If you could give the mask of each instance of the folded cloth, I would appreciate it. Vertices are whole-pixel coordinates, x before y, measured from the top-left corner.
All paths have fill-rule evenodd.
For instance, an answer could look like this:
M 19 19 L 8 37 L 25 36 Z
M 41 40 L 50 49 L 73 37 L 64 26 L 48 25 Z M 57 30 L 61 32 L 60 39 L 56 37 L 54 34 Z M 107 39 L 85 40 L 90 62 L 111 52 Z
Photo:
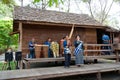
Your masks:
M 71 54 L 71 52 L 70 48 L 64 48 L 65 50 L 65 54 Z

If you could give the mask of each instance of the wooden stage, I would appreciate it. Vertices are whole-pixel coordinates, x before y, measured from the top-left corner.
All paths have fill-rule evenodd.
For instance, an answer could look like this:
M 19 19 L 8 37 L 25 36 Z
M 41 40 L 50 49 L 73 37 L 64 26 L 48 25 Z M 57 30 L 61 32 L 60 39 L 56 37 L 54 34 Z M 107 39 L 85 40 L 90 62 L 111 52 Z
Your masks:
M 102 63 L 100 64 L 92 64 L 81 66 L 83 67 L 71 66 L 71 67 L 66 69 L 66 68 L 63 67 L 65 66 L 57 67 L 42 68 L 30 69 L 15 70 L 7 71 L 0 71 L 0 80 L 7 80 L 5 79 L 14 80 L 30 80 L 45 79 L 50 78 L 61 77 L 75 75 L 89 74 L 94 73 L 98 74 L 95 76 L 97 76 L 97 80 L 102 80 L 101 75 L 102 72 L 117 71 L 119 71 L 120 69 L 120 63 Z
M 119 50 L 117 50 L 117 52 L 113 55 L 96 55 L 88 56 L 84 56 L 85 61 L 86 60 L 93 59 L 91 60 L 98 59 L 99 62 L 99 59 L 114 59 L 112 58 L 116 59 L 116 62 L 106 63 L 92 64 L 81 66 L 83 67 L 71 66 L 71 67 L 66 69 L 66 68 L 63 67 L 65 66 L 53 67 L 42 68 L 28 69 L 30 68 L 30 64 L 32 63 L 41 62 L 51 62 L 60 61 L 64 61 L 64 57 L 52 58 L 37 58 L 33 59 L 27 58 L 24 59 L 23 62 L 25 64 L 25 68 L 28 68 L 26 69 L 15 70 L 7 71 L 1 71 L 0 74 L 0 80 L 7 80 L 5 79 L 14 80 L 30 80 L 45 79 L 59 77 L 70 76 L 74 75 L 78 75 L 89 74 L 96 73 L 97 80 L 102 80 L 101 75 L 101 73 L 105 72 L 116 71 L 120 71 L 120 65 L 119 58 L 120 60 Z M 96 52 L 96 50 L 92 50 L 88 50 L 85 52 Z M 72 55 L 71 60 L 75 60 L 75 57 L 73 56 Z M 104 50 L 97 50 L 98 51 L 100 52 Z M 104 51 L 106 51 L 105 49 Z
M 30 67 L 31 62 L 32 63 L 41 62 L 53 62 L 58 61 L 56 62 L 63 61 L 64 61 L 64 57 L 60 57 L 56 58 L 33 58 L 35 59 L 25 58 L 23 61 L 24 65 L 26 69 L 29 69 Z M 84 56 L 84 60 L 89 60 L 93 59 L 91 60 L 97 59 L 99 62 L 99 59 L 116 59 L 116 62 L 119 62 L 120 56 L 120 55 L 116 56 L 117 55 L 102 55 L 98 56 Z M 71 56 L 71 61 L 74 61 L 75 59 L 74 55 L 72 58 Z

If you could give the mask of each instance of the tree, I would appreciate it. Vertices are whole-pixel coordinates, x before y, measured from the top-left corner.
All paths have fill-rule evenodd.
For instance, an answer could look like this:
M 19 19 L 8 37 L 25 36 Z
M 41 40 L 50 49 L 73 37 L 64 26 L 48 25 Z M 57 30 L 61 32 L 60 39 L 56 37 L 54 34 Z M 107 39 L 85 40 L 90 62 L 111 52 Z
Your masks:
M 13 6 L 16 5 L 15 0 L 0 0 L 1 3 L 6 5 L 11 8 L 15 7 Z
M 11 46 L 12 45 L 17 45 L 17 44 L 18 39 L 17 41 L 18 37 L 17 35 L 12 36 L 8 35 L 10 34 L 11 31 L 12 33 L 12 22 L 14 21 L 10 20 L 0 20 L 0 47 L 1 49 L 5 49 Z
M 107 19 L 109 15 L 109 13 L 113 4 L 115 1 L 116 0 L 108 0 L 110 1 L 106 0 L 82 0 L 83 2 L 87 4 L 89 12 L 91 16 L 99 21 L 99 22 L 104 23 Z
M 0 0 L 0 18 L 3 17 L 12 17 L 12 15 L 13 9 L 16 4 L 14 0 Z
M 39 8 L 43 9 L 47 9 L 45 8 L 55 6 L 57 7 L 59 4 L 63 4 L 64 3 L 63 0 L 33 0 L 32 4 L 33 2 L 33 6 L 34 5 Z M 39 6 L 41 7 L 38 7 Z
M 0 0 L 0 53 L 2 49 L 3 50 L 11 46 L 12 45 L 17 45 L 18 41 L 17 43 L 18 35 L 10 36 L 10 34 L 9 36 L 10 32 L 12 32 L 13 20 L 11 18 L 14 16 L 12 14 L 14 6 L 15 5 L 17 4 L 13 1 L 15 0 Z M 7 17 L 7 20 L 4 19 Z

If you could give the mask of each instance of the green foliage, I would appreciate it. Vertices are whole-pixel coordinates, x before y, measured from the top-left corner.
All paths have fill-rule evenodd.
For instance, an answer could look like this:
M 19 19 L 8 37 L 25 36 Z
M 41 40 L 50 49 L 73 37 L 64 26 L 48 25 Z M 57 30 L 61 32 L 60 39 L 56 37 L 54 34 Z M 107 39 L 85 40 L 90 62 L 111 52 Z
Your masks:
M 12 17 L 12 11 L 13 9 L 4 4 L 3 5 L 0 1 L 0 16 L 2 17 L 7 16 L 8 17 Z
M 37 3 L 41 1 L 42 0 L 34 0 L 33 3 Z
M 120 2 L 120 0 L 114 0 L 114 2 Z
M 49 0 L 49 6 L 51 7 L 53 4 L 52 0 Z
M 16 62 L 12 61 L 11 63 L 10 61 L 11 70 L 15 70 L 16 68 Z M 4 64 L 4 62 L 0 62 L 0 71 L 2 71 L 2 68 Z M 8 66 L 8 64 L 5 69 L 6 71 Z
M 11 20 L 0 20 L 0 49 L 2 49 L 2 50 L 12 46 L 15 45 L 17 45 L 17 40 L 18 42 L 17 38 L 18 40 L 18 35 L 14 35 L 12 36 L 8 35 L 10 34 L 11 31 L 12 33 L 12 27 L 13 23 L 12 25 L 13 21 Z
M 10 4 L 14 5 L 16 4 L 15 1 L 16 0 L 1 0 L 0 2 L 2 2 L 2 3 L 7 5 L 10 6 L 12 5 Z
M 0 72 L 2 69 L 3 63 L 1 61 L 0 64 Z
M 9 47 L 12 45 L 17 45 L 17 43 L 18 39 L 17 41 L 18 37 L 17 39 L 18 35 L 11 36 L 9 35 L 11 31 L 12 33 L 12 27 L 13 23 L 12 25 L 13 21 L 8 19 L 9 20 L 2 20 L 7 17 L 9 18 L 10 16 L 12 19 L 13 15 L 12 16 L 13 9 L 15 4 L 16 6 L 15 0 L 0 0 L 0 52 Z
M 7 4 L 12 3 L 10 2 L 14 0 L 12 0 L 1 0 L 3 4 Z
M 81 0 L 84 2 L 89 2 L 91 0 Z
M 48 6 L 51 7 L 54 5 L 57 7 L 61 2 L 63 5 L 64 1 L 62 0 L 47 0 Z M 34 0 L 33 3 L 33 4 L 41 2 L 43 2 L 43 0 Z
M 12 17 L 12 14 L 14 6 L 16 5 L 15 0 L 0 0 L 0 18 L 3 17 Z

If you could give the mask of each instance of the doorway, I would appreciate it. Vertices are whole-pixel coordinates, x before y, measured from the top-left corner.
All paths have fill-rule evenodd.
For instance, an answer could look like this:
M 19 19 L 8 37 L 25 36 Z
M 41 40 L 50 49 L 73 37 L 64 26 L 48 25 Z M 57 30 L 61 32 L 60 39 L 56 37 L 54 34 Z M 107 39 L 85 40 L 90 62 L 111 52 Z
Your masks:
M 102 35 L 105 34 L 109 36 L 110 38 L 110 33 L 105 31 L 106 30 L 98 29 L 97 30 L 97 44 L 102 44 Z

